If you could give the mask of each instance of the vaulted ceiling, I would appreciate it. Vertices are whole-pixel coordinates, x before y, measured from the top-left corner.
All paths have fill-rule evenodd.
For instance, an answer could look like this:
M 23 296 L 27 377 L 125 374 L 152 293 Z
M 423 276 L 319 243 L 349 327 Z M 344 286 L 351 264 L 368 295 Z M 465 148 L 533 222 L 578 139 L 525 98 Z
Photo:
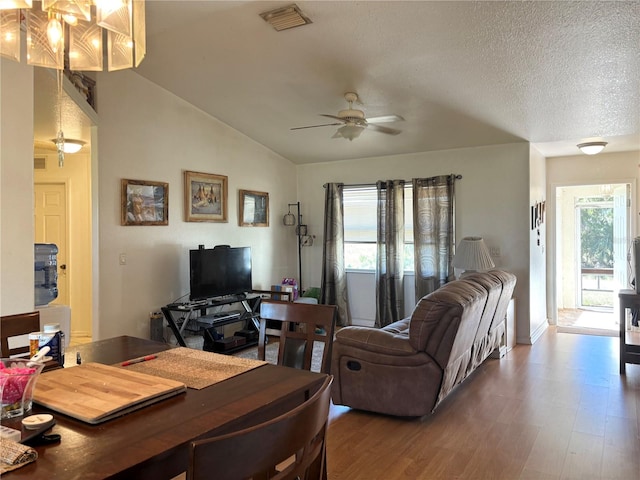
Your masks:
M 146 1 L 147 56 L 136 72 L 297 164 L 527 141 L 547 156 L 579 154 L 575 144 L 593 138 L 610 142 L 607 151 L 640 150 L 640 2 L 549 1 L 467 2 L 437 1 L 300 1 L 296 3 L 312 24 L 277 32 L 259 14 L 290 2 L 256 1 Z M 362 103 L 353 107 L 363 110 L 367 117 L 396 113 L 406 120 L 383 125 L 402 130 L 399 135 L 387 135 L 368 128 L 356 139 L 333 138 L 337 125 L 297 130 L 290 128 L 333 122 L 320 114 L 334 114 L 347 107 L 344 92 L 357 92 Z M 37 126 L 36 137 L 45 133 Z

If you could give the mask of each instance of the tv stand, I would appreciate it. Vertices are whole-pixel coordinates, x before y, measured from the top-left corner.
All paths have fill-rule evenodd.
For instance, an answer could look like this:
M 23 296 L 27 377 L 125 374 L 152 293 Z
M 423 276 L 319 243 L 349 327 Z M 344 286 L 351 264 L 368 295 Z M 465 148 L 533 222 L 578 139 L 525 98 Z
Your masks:
M 259 314 L 252 309 L 245 294 L 227 296 L 179 304 L 173 303 L 161 308 L 168 325 L 180 346 L 188 347 L 183 335 L 187 332 L 204 336 L 206 330 L 212 327 L 221 327 L 229 324 L 242 322 L 246 325 L 242 328 L 259 330 Z M 242 310 L 210 313 L 209 309 L 232 304 L 240 304 Z M 219 353 L 230 353 L 257 344 L 257 336 L 255 340 L 249 340 L 235 348 L 225 349 Z

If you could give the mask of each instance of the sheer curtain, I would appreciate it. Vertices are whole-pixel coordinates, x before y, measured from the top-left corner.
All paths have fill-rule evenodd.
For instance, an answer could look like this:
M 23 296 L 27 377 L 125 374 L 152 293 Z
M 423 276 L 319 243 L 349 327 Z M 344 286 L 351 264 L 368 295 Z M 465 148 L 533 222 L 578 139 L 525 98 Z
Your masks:
M 331 183 L 326 185 L 325 198 L 325 213 L 323 259 L 322 281 L 321 286 L 321 304 L 338 305 L 338 317 L 337 324 L 341 326 L 351 325 L 351 318 L 349 309 L 346 274 L 344 258 L 344 226 L 343 203 L 343 183 Z
M 450 175 L 412 180 L 413 190 L 413 207 L 415 266 L 415 289 L 416 301 L 448 282 L 453 276 L 452 260 L 455 247 L 455 230 L 454 226 L 455 216 L 455 185 L 456 175 Z
M 404 314 L 404 191 L 405 180 L 400 180 L 377 181 L 377 251 L 376 274 L 376 298 L 377 304 L 375 326 L 380 328 L 401 319 Z

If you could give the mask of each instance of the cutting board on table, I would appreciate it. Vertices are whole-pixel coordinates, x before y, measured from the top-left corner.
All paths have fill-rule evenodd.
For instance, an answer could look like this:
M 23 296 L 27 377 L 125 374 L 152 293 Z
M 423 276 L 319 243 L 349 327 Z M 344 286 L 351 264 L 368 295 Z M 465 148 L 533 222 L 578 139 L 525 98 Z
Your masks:
M 77 366 L 64 368 L 41 374 L 37 381 L 34 393 L 35 402 L 50 409 L 91 424 L 97 424 L 122 415 L 186 391 L 186 387 L 184 383 L 137 372 L 123 368 L 94 363 L 88 363 Z

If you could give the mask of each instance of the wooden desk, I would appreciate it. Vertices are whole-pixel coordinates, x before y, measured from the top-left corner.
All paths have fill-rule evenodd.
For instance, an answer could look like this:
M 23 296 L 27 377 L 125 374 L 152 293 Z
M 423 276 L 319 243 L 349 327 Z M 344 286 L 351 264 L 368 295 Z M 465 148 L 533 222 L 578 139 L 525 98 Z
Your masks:
M 640 309 L 640 294 L 637 294 L 635 290 L 622 290 L 619 292 L 620 310 L 619 329 L 620 353 L 620 374 L 626 374 L 626 363 L 635 364 L 640 364 L 640 345 L 634 344 L 628 344 L 626 341 L 626 309 Z
M 224 433 L 259 423 L 291 409 L 301 403 L 320 387 L 326 375 L 272 365 L 264 365 L 201 390 L 188 389 L 187 393 L 173 397 L 110 421 L 93 426 L 58 413 L 54 413 L 57 423 L 50 432 L 62 435 L 62 443 L 36 447 L 39 457 L 37 461 L 10 473 L 11 478 L 39 478 L 69 480 L 114 479 L 169 479 L 187 470 L 188 446 L 192 440 L 206 437 L 213 433 Z M 75 352 L 79 351 L 83 360 L 110 364 L 171 348 L 167 344 L 131 337 L 118 337 L 69 349 L 67 364 L 75 362 Z M 35 405 L 34 412 L 46 412 L 45 408 Z

